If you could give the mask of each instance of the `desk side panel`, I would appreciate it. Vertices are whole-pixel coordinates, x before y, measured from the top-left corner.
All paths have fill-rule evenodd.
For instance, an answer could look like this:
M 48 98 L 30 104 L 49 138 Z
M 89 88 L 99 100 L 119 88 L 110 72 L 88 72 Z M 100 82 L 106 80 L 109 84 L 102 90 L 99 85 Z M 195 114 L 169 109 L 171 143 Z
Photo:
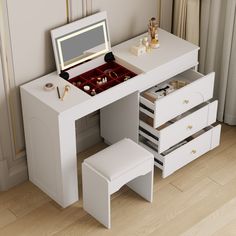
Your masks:
M 135 92 L 105 107 L 101 109 L 100 116 L 101 131 L 101 135 L 107 143 L 112 144 L 124 138 L 129 138 L 138 143 L 138 136 L 139 114 L 139 92 Z
M 76 183 L 71 191 L 65 192 L 65 184 L 66 170 L 61 148 L 60 130 L 58 114 L 53 110 L 23 89 L 21 87 L 21 94 L 24 126 L 26 145 L 29 179 L 31 181 L 60 205 L 65 207 L 78 200 L 77 168 L 76 164 L 72 173 L 72 177 Z M 74 148 L 75 155 L 73 163 L 76 163 L 76 146 Z

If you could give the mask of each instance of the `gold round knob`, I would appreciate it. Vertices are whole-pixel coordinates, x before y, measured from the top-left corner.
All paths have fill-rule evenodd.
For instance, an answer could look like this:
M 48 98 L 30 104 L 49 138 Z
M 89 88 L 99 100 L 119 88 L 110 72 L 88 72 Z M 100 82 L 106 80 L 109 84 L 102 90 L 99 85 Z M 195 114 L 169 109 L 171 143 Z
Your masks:
M 188 104 L 189 102 L 189 100 L 184 100 L 183 102 L 184 104 Z
M 190 130 L 194 127 L 192 125 L 188 125 L 187 128 L 188 129 Z
M 194 149 L 190 152 L 193 154 L 196 154 L 197 151 Z

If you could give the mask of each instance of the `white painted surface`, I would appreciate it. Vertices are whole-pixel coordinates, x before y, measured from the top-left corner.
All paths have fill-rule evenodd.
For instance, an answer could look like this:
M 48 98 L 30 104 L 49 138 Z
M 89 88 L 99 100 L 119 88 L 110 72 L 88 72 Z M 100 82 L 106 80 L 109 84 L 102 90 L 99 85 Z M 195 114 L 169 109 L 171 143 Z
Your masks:
M 47 93 L 41 89 L 46 83 L 51 82 L 55 84 L 59 84 L 61 88 L 68 83 L 62 79 L 54 72 L 24 85 L 20 87 L 25 90 L 33 96 L 41 101 L 59 113 L 68 112 L 72 109 L 78 109 L 85 114 L 87 114 L 113 102 L 134 92 L 146 89 L 163 81 L 196 65 L 197 63 L 197 55 L 198 47 L 174 36 L 162 30 L 160 32 L 160 36 L 163 34 L 166 38 L 170 37 L 171 39 L 164 42 L 166 50 L 168 49 L 168 55 L 166 58 L 166 53 L 163 49 L 161 53 L 157 53 L 158 49 L 152 53 L 144 55 L 144 57 L 136 57 L 131 54 L 127 45 L 130 45 L 130 41 L 112 49 L 118 62 L 129 68 L 130 65 L 140 71 L 147 72 L 150 68 L 151 72 L 144 73 L 118 85 L 95 96 L 91 97 L 82 91 L 71 85 L 71 90 L 65 101 L 62 103 L 58 100 L 57 96 L 54 96 L 53 92 Z M 118 57 L 119 53 L 119 49 L 123 51 L 125 56 L 123 57 Z M 176 50 L 170 50 L 167 48 L 173 48 L 172 43 L 174 43 Z M 83 112 L 79 106 L 84 106 Z M 191 55 L 191 60 L 189 60 L 189 55 Z M 172 63 L 176 63 L 173 68 Z M 99 101 L 100 105 L 95 103 Z M 133 40 L 134 43 L 137 40 Z M 169 74 L 166 74 L 167 70 Z M 95 67 L 90 67 L 91 69 Z
M 221 125 L 217 125 L 212 131 L 212 135 L 211 146 L 211 150 L 215 148 L 220 145 L 221 128 Z
M 154 155 L 156 159 L 163 163 L 161 165 L 155 161 L 155 165 L 159 168 L 163 170 L 162 175 L 163 178 L 167 177 L 176 171 L 194 160 L 198 158 L 207 152 L 218 146 L 220 142 L 220 137 L 221 125 L 217 125 L 216 127 L 213 127 L 209 130 L 204 132 L 203 134 L 192 140 L 186 144 L 178 148 L 167 155 L 165 156 L 159 154 L 152 149 L 140 141 L 140 145 L 144 147 L 148 150 Z
M 7 0 L 11 41 L 14 66 L 15 79 L 16 85 L 20 85 L 36 77 L 54 70 L 55 67 L 53 54 L 50 37 L 50 30 L 61 25 L 66 23 L 66 1 L 62 0 L 51 0 L 49 1 L 45 0 L 37 1 L 25 0 L 21 1 Z
M 86 211 L 101 223 L 108 228 L 112 227 L 111 226 L 111 218 L 110 216 L 111 208 L 109 188 L 109 183 L 107 179 L 105 178 L 99 173 L 92 169 L 87 165 L 83 162 L 82 166 L 83 196 L 83 207 L 85 211 Z M 94 191 L 97 190 L 96 192 Z
M 129 139 L 124 139 L 120 141 L 96 154 L 88 158 L 83 162 L 82 167 L 83 195 L 83 206 L 85 210 L 108 228 L 111 228 L 110 203 L 110 195 L 117 191 L 125 184 L 126 184 L 145 199 L 150 202 L 152 202 L 153 196 L 153 171 L 154 159 L 152 154 L 131 140 Z
M 216 121 L 216 119 L 210 119 L 208 118 L 212 116 L 216 118 L 217 110 L 217 102 L 213 102 L 213 104 L 210 104 L 203 107 L 187 116 L 164 129 L 159 132 L 159 136 L 160 140 L 159 145 L 159 152 L 161 153 L 169 148 L 174 145 L 204 128 L 210 125 Z M 214 107 L 215 109 L 213 110 L 210 108 Z M 212 114 L 210 113 L 213 112 Z
M 74 202 L 78 200 L 77 164 L 75 129 L 75 123 L 68 120 L 64 117 L 58 116 L 58 114 L 47 106 L 36 99 L 32 99 L 31 95 L 21 89 L 22 104 L 24 120 L 24 127 L 26 140 L 28 169 L 30 182 L 31 181 L 46 193 L 59 204 L 64 207 L 66 207 Z
M 89 16 L 65 25 L 57 28 L 51 31 L 52 45 L 53 45 L 54 55 L 56 63 L 56 66 L 58 74 L 60 74 L 62 69 L 60 64 L 59 55 L 59 51 L 57 43 L 57 39 L 63 37 L 67 36 L 68 34 L 72 34 L 73 32 L 77 32 L 88 27 L 93 25 L 99 22 L 105 21 L 105 25 L 106 31 L 105 33 L 107 37 L 108 35 L 107 41 L 108 51 L 112 50 L 111 49 L 111 46 L 109 32 L 109 26 L 107 23 L 107 16 L 106 12 L 99 12 L 99 13 Z
M 157 0 L 128 0 L 130 1 L 124 0 L 115 1 L 107 0 L 88 0 L 89 4 L 88 9 L 89 14 L 104 10 L 107 11 L 108 15 L 112 45 L 119 43 L 137 35 L 143 32 L 147 32 L 147 28 L 148 22 L 151 17 L 157 17 L 158 7 Z
M 39 1 L 33 1 L 25 0 L 21 1 L 3 0 L 0 5 L 0 26 L 1 36 L 0 44 L 1 50 L 1 55 L 4 65 L 4 76 L 0 80 L 0 84 L 4 83 L 4 86 L 0 85 L 3 92 L 0 96 L 0 101 L 2 109 L 1 119 L 0 138 L 4 143 L 3 154 L 7 164 L 4 173 L 8 173 L 4 178 L 5 186 L 5 190 L 27 180 L 28 177 L 23 126 L 20 95 L 18 86 L 24 82 L 27 82 L 38 76 L 40 76 L 53 70 L 54 66 L 54 61 L 51 46 L 49 30 L 54 27 L 66 22 L 65 0 Z M 52 15 L 52 9 L 54 9 L 57 4 L 57 10 Z
M 140 93 L 136 92 L 123 98 L 101 109 L 100 113 L 101 121 L 100 120 L 101 135 L 105 140 L 109 140 L 110 144 L 114 143 L 126 137 L 131 139 L 136 142 L 138 142 L 138 136 L 139 114 L 139 94 Z
M 191 110 L 188 115 L 178 120 L 166 127 L 161 129 L 156 129 L 150 126 L 144 122 L 140 120 L 140 126 L 155 136 L 159 138 L 158 142 L 151 137 L 147 135 L 142 135 L 158 145 L 158 152 L 159 154 L 170 148 L 172 146 L 176 144 L 204 128 L 212 124 L 216 121 L 217 107 L 218 102 L 215 101 L 202 107 L 197 110 Z
M 13 109 L 12 115 L 14 119 L 13 122 L 4 110 L 7 119 L 1 119 L 1 139 L 4 143 L 3 148 L 3 156 L 7 159 L 9 175 L 5 179 L 8 188 L 27 179 L 27 167 L 25 155 L 25 148 L 20 100 L 18 85 L 31 81 L 37 77 L 44 75 L 52 71 L 55 67 L 49 31 L 53 28 L 60 26 L 66 23 L 66 0 L 34 1 L 25 0 L 19 1 L 9 0 L 5 0 L 1 2 L 8 5 L 7 10 L 3 9 L 3 14 L 8 16 L 0 22 L 5 24 L 5 33 L 10 36 L 7 40 L 8 45 L 5 49 L 7 50 L 7 60 L 9 71 L 9 78 L 3 79 L 11 84 L 11 105 L 7 104 L 6 97 L 9 97 L 8 91 L 2 86 L 0 88 L 8 94 L 1 94 L 1 104 L 8 109 Z M 69 14 L 70 20 L 75 20 L 79 18 L 84 17 L 89 13 L 99 10 L 107 10 L 109 16 L 110 28 L 112 35 L 113 45 L 146 31 L 148 19 L 157 14 L 156 0 L 151 0 L 147 2 L 146 0 L 133 0 L 128 2 L 124 0 L 119 1 L 101 0 L 94 1 L 90 0 L 69 0 L 70 5 Z M 79 151 L 85 148 L 90 144 L 87 136 L 83 139 L 85 133 L 80 128 L 86 129 L 86 124 L 91 130 L 90 120 L 84 117 L 76 123 L 80 124 L 77 129 L 80 136 L 78 140 Z M 99 142 L 100 138 L 97 132 L 89 132 L 94 142 Z M 14 129 L 16 136 L 14 141 L 9 138 L 11 129 Z M 122 16 L 120 21 L 120 16 L 124 9 L 124 3 L 126 6 L 126 14 Z M 96 130 L 99 129 L 99 123 L 92 122 Z M 22 177 L 17 173 L 22 171 Z M 13 146 L 15 141 L 16 151 Z M 165 14 L 170 15 L 168 10 Z M 5 47 L 5 43 L 1 46 Z M 97 116 L 99 119 L 99 112 Z
M 218 125 L 218 127 L 213 128 L 195 139 L 164 157 L 163 170 L 163 178 L 164 178 L 171 174 L 178 169 L 189 163 L 204 154 L 212 149 L 211 147 L 213 146 L 217 146 L 219 143 L 220 137 L 217 133 L 215 136 L 215 129 L 220 129 L 218 128 L 222 125 Z M 196 151 L 196 153 L 193 152 Z
M 165 44 L 174 43 L 178 52 L 172 51 L 173 58 L 171 58 L 171 50 L 168 54 L 168 60 L 164 60 L 162 65 L 159 61 L 160 56 L 166 57 L 163 50 L 161 54 L 155 53 L 146 58 L 146 65 L 152 65 L 153 70 L 148 73 L 141 73 L 143 66 L 137 67 L 137 60 L 141 62 L 143 58 L 124 58 L 119 61 L 125 66 L 134 68 L 141 74 L 93 97 L 91 97 L 82 91 L 71 85 L 71 90 L 64 101 L 59 100 L 57 96 L 56 90 L 49 91 L 44 91 L 43 87 L 46 83 L 51 82 L 62 88 L 69 83 L 58 77 L 56 71 L 50 74 L 35 80 L 22 86 L 21 87 L 27 148 L 27 157 L 29 161 L 29 170 L 30 180 L 53 198 L 56 202 L 65 207 L 73 203 L 78 200 L 78 185 L 76 163 L 75 121 L 80 118 L 121 99 L 127 96 L 146 89 L 169 78 L 174 75 L 192 67 L 197 64 L 197 47 L 174 37 L 171 34 L 161 31 L 167 38 L 169 37 L 173 40 L 166 40 Z M 52 154 L 49 145 L 43 145 L 44 142 L 39 143 L 40 148 L 45 148 L 45 156 L 41 165 L 41 172 L 40 169 L 37 176 L 33 170 L 35 165 L 35 158 L 40 158 L 40 153 L 38 149 L 35 149 L 29 134 L 32 133 L 32 126 L 31 131 L 27 124 L 34 118 L 44 120 L 52 129 L 50 140 L 53 140 L 55 150 Z M 114 130 L 113 137 L 113 141 L 122 138 L 134 136 L 133 130 L 137 128 L 137 122 L 130 123 L 132 126 L 128 132 L 120 133 Z M 49 186 L 53 183 L 58 187 L 49 189 L 48 183 L 45 184 L 45 176 L 51 178 Z M 48 140 L 49 137 L 43 132 L 41 132 L 41 139 Z M 42 168 L 48 164 L 53 171 L 45 171 L 49 168 Z M 58 176 L 54 180 L 53 173 Z M 133 110 L 137 112 L 138 107 Z M 102 117 L 109 120 L 109 117 Z M 33 129 L 35 133 L 37 128 Z M 122 47 L 126 47 L 124 43 Z M 126 54 L 128 56 L 129 50 Z
M 199 73 L 192 70 L 189 70 L 173 78 L 173 80 L 186 80 L 191 83 L 182 88 L 175 91 L 162 98 L 157 100 L 153 103 L 143 97 L 141 99 L 141 103 L 148 107 L 154 111 L 154 115 L 150 115 L 154 117 L 154 128 L 156 128 L 168 121 L 181 114 L 202 103 L 207 101 L 212 98 L 213 94 L 214 82 L 214 73 L 211 73 L 205 76 L 204 76 Z M 150 113 L 144 112 L 148 115 Z M 172 109 L 166 109 L 170 107 Z
M 136 45 L 139 41 L 140 38 L 147 36 L 146 34 L 133 38 L 112 48 L 112 50 L 116 57 L 124 61 L 133 63 L 131 64 L 138 68 L 142 71 L 146 73 L 165 65 L 171 61 L 177 60 L 186 55 L 190 53 L 194 55 L 195 52 L 198 52 L 199 49 L 200 48 L 167 32 L 159 28 L 158 34 L 160 45 L 159 49 L 154 49 L 150 52 L 138 57 L 130 53 L 130 49 L 132 45 Z M 173 67 L 169 69 L 174 69 Z M 194 62 L 197 64 L 197 61 Z

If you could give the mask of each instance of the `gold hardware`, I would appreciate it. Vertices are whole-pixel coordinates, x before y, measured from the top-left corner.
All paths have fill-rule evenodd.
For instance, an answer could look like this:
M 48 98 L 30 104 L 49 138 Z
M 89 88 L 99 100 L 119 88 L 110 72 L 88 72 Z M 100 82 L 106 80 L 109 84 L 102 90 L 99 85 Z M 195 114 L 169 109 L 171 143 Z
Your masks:
M 188 104 L 189 102 L 189 100 L 184 100 L 183 102 L 184 104 Z
M 64 91 L 62 96 L 61 99 L 63 101 L 66 95 L 69 91 L 70 90 L 70 86 L 68 85 L 67 85 L 64 87 Z
M 117 78 L 119 77 L 116 72 L 112 71 L 111 70 L 108 74 L 112 79 Z
M 194 127 L 192 125 L 188 125 L 187 128 L 188 129 L 190 130 Z
M 192 154 L 196 154 L 197 151 L 196 150 L 192 150 L 191 152 Z

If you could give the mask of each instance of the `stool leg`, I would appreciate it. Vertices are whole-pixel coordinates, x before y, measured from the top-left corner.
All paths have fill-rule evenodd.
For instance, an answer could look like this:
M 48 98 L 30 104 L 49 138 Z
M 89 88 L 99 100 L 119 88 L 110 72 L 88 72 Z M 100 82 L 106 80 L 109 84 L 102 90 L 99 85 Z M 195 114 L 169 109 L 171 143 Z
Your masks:
M 110 200 L 109 187 L 109 183 L 104 177 L 84 163 L 83 162 L 82 166 L 83 198 L 83 207 L 85 211 L 86 211 L 101 223 L 108 228 L 112 227 L 111 226 L 110 213 Z
M 128 187 L 130 188 L 142 197 L 148 201 L 151 202 L 153 201 L 153 169 L 152 171 L 148 173 L 145 175 L 140 176 L 136 178 L 128 183 L 127 184 Z

